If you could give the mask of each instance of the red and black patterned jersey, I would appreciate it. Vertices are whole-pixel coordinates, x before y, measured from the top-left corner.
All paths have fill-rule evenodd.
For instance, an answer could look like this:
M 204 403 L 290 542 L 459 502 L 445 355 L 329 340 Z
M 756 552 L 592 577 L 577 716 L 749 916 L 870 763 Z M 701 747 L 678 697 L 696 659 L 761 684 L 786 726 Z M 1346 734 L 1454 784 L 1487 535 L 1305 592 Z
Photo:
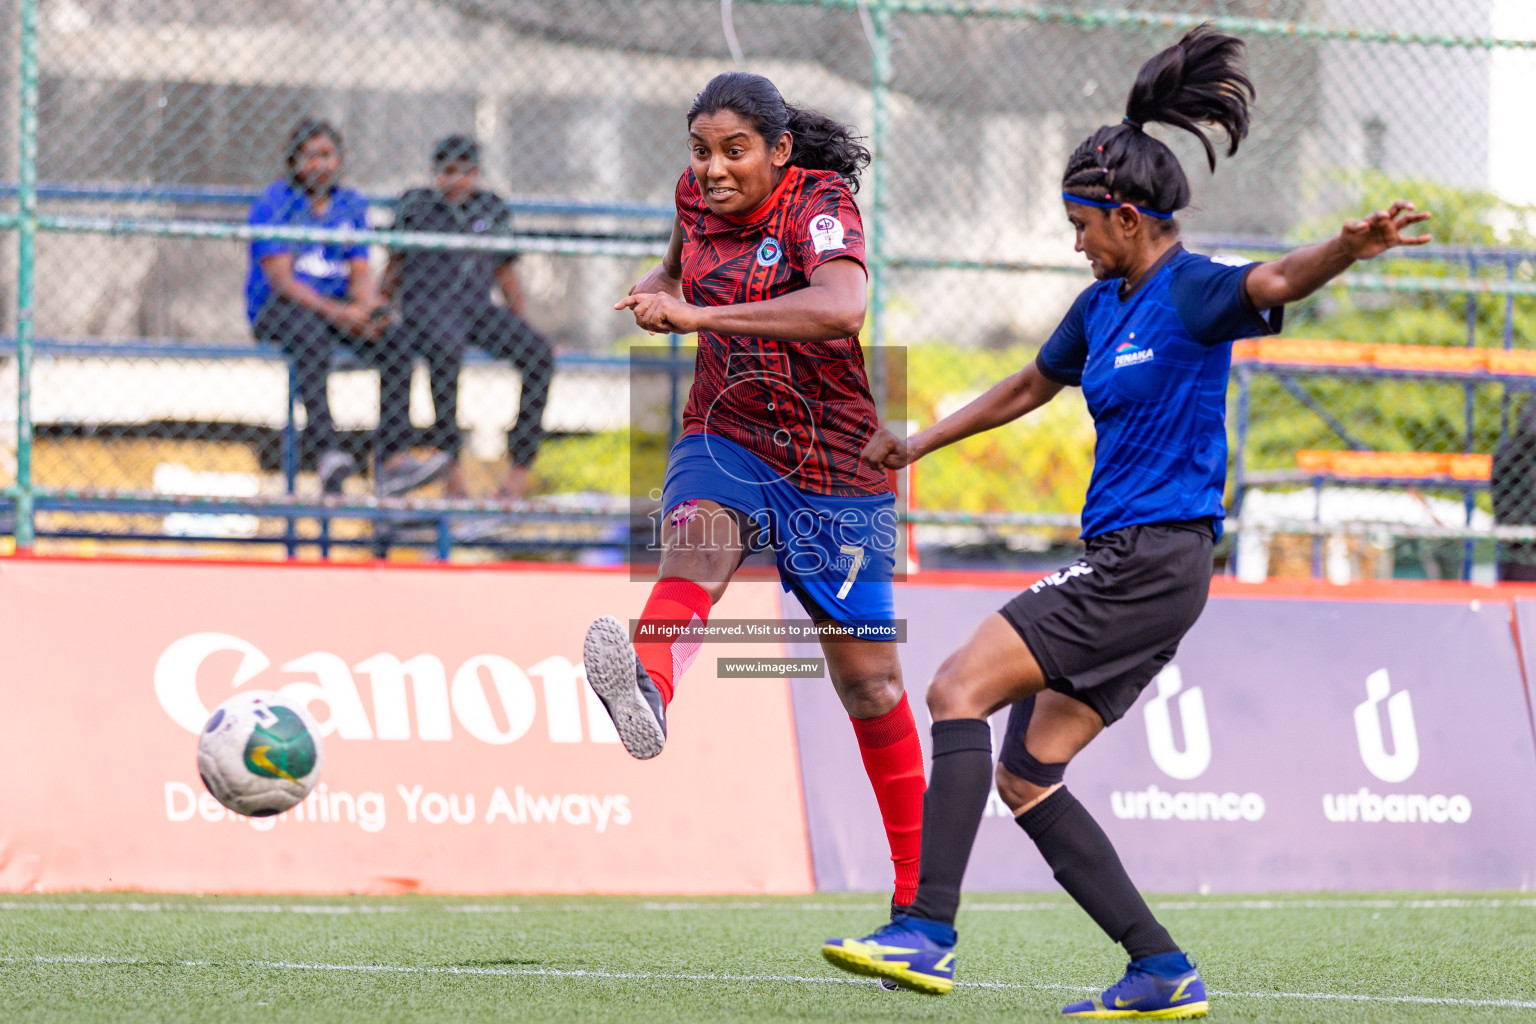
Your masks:
M 700 331 L 694 380 L 684 412 L 684 433 L 710 433 L 727 438 L 761 458 L 802 491 L 830 495 L 873 495 L 890 491 L 886 474 L 863 463 L 858 456 L 879 422 L 857 336 L 819 342 L 789 341 Z M 814 269 L 840 257 L 865 263 L 862 223 L 850 190 L 837 173 L 790 167 L 776 190 L 754 214 L 730 219 L 709 210 L 692 170 L 684 173 L 676 188 L 676 208 L 684 235 L 682 288 L 684 299 L 693 305 L 714 306 L 766 300 L 807 287 Z

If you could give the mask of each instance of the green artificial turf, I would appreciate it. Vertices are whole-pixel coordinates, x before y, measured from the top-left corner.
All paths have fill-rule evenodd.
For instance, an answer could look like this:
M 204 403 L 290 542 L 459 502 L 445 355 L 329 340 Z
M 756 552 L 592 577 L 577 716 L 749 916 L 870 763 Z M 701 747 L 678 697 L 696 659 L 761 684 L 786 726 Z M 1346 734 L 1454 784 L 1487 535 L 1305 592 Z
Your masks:
M 280 898 L 91 894 L 0 897 L 0 1016 L 9 1021 L 412 1021 L 416 1020 L 629 1021 L 658 1024 L 675 1021 L 1051 1021 L 1061 1006 L 1119 978 L 1124 959 L 1073 904 L 1055 894 L 972 894 L 960 920 L 960 988 L 945 998 L 889 992 L 830 968 L 816 950 L 823 937 L 863 934 L 882 922 L 882 904 L 870 895 L 708 900 L 581 897 L 453 898 Z M 1300 897 L 1153 897 L 1158 916 L 1197 958 L 1212 996 L 1212 1019 L 1222 1021 L 1536 1021 L 1536 899 L 1518 894 L 1352 895 Z

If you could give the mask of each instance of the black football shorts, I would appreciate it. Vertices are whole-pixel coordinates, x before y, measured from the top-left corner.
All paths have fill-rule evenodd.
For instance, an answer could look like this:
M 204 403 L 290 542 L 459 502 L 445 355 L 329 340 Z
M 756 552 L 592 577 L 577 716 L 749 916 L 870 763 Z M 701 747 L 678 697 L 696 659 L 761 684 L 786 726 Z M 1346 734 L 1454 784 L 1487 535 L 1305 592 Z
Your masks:
M 1046 686 L 1091 706 L 1108 726 L 1128 712 L 1142 690 L 1173 657 L 1182 638 L 1199 617 L 1207 599 L 1212 571 L 1213 530 L 1209 518 L 1191 521 L 1130 526 L 1088 539 L 1084 558 L 1030 586 L 999 610 L 1024 640 L 1045 675 Z

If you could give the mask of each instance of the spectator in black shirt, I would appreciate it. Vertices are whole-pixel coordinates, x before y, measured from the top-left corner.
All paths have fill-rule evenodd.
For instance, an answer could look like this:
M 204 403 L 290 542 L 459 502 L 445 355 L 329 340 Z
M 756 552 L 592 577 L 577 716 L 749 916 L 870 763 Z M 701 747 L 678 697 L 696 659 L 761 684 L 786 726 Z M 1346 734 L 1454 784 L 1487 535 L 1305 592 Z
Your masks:
M 518 283 L 513 253 L 406 250 L 393 253 L 384 286 L 385 295 L 400 300 L 400 326 L 389 334 L 380 358 L 381 386 L 378 456 L 381 464 L 380 492 L 398 495 L 446 475 L 449 495 L 461 496 L 466 492 L 457 460 L 461 439 L 456 414 L 458 382 L 466 349 L 472 345 L 515 365 L 521 376 L 519 406 L 507 439 L 510 470 L 496 491 L 499 497 L 518 499 L 526 492 L 529 471 L 542 439 L 542 419 L 554 366 L 549 343 L 523 319 L 524 298 Z M 407 190 L 398 203 L 394 225 L 397 230 L 495 235 L 511 235 L 511 216 L 504 199 L 480 188 L 479 147 L 473 138 L 455 134 L 440 141 L 434 151 L 435 188 Z M 409 390 L 414 356 L 427 358 L 435 420 L 424 443 L 438 450 L 426 460 L 410 456 Z M 499 290 L 505 306 L 492 302 L 492 289 Z

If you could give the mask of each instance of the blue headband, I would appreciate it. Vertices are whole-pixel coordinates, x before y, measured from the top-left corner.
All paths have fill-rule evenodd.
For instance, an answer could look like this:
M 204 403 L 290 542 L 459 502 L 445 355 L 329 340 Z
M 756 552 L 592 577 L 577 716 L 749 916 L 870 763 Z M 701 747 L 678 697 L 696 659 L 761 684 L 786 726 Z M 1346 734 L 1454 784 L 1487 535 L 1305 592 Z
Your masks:
M 1062 196 L 1066 201 L 1083 205 L 1109 210 L 1117 209 L 1122 203 L 1094 201 L 1063 191 Z M 1143 214 L 1158 219 L 1169 219 L 1173 217 L 1173 213 L 1156 211 L 1136 204 L 1129 204 Z

